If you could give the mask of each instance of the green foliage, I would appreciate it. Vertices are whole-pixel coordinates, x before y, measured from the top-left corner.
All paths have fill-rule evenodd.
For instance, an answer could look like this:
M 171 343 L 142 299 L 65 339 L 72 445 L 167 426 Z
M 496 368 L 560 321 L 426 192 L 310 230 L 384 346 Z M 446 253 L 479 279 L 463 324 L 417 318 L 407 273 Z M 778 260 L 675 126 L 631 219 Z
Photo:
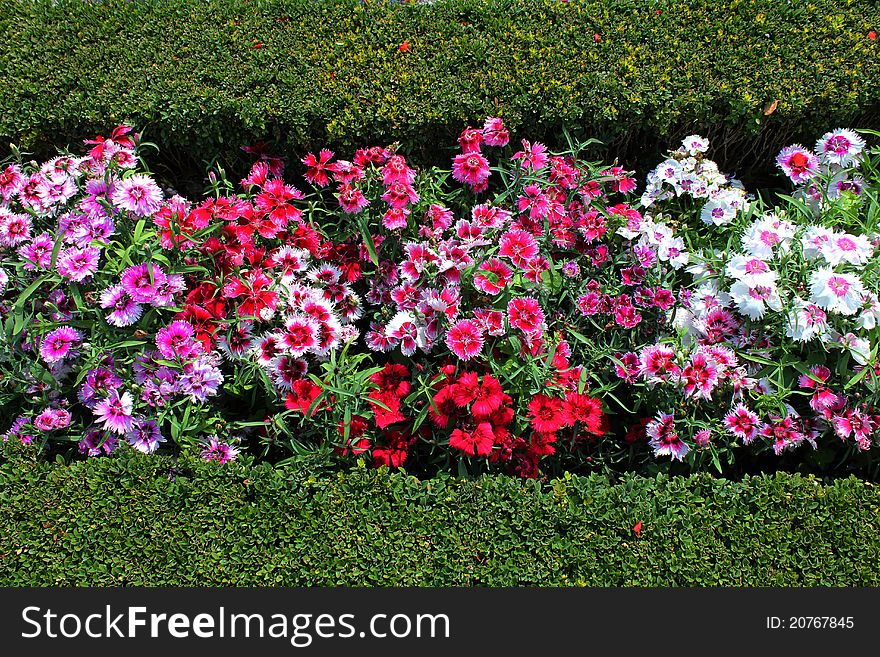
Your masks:
M 277 140 L 278 148 L 296 151 L 326 144 L 349 147 L 395 140 L 430 153 L 485 116 L 502 116 L 515 133 L 538 139 L 558 134 L 562 124 L 604 139 L 613 153 L 624 158 L 697 130 L 729 149 L 721 165 L 737 170 L 768 162 L 782 144 L 820 134 L 835 124 L 869 125 L 876 121 L 880 102 L 878 42 L 867 39 L 867 31 L 880 24 L 880 5 L 873 0 L 814 0 L 808 3 L 771 0 L 665 0 L 654 2 L 627 0 L 449 0 L 430 6 L 348 0 L 161 0 L 43 1 L 0 0 L 0 136 L 31 148 L 104 134 L 110 122 L 127 120 L 163 146 L 163 159 L 233 155 L 240 145 L 263 137 Z
M 445 477 L 422 481 L 403 473 L 360 469 L 315 480 L 309 473 L 240 463 L 221 466 L 196 460 L 147 457 L 126 449 L 117 456 L 57 467 L 15 453 L 0 464 L 0 584 L 7 586 L 87 585 L 194 586 L 303 586 L 312 585 L 423 586 L 628 585 L 651 586 L 880 586 L 876 563 L 880 555 L 880 494 L 875 486 L 851 477 L 825 485 L 812 478 L 780 473 L 736 482 L 703 475 L 685 478 L 627 476 L 613 483 L 600 476 L 566 477 L 546 484 L 497 476 L 468 481 Z M 632 529 L 641 520 L 640 538 Z

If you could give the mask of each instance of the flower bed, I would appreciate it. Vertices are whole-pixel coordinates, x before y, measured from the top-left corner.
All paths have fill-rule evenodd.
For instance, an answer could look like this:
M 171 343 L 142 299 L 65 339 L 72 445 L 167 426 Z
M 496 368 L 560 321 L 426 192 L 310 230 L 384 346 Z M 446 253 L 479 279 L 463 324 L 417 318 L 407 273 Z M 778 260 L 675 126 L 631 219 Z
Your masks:
M 268 460 L 363 461 L 427 473 L 502 471 L 528 478 L 565 469 L 636 469 L 651 472 L 674 461 L 686 469 L 724 468 L 769 454 L 819 466 L 833 460 L 870 469 L 876 435 L 878 276 L 876 269 L 879 153 L 852 130 L 835 130 L 821 136 L 812 150 L 792 145 L 776 161 L 795 186 L 792 196 L 757 199 L 711 161 L 709 141 L 692 134 L 649 174 L 644 187 L 624 167 L 584 161 L 580 142 L 559 153 L 510 133 L 499 118 L 488 118 L 482 127 L 463 130 L 449 170 L 419 170 L 393 147 L 359 148 L 348 161 L 327 150 L 306 155 L 297 184 L 284 181 L 285 159 L 251 147 L 257 163 L 237 186 L 214 172 L 204 201 L 165 195 L 139 159 L 144 146 L 128 126 L 90 141 L 86 155 L 64 154 L 41 164 L 22 160 L 0 168 L 2 271 L 1 403 L 10 425 L 3 437 L 66 457 L 111 454 L 123 444 L 143 452 L 193 452 L 225 464 L 242 451 Z

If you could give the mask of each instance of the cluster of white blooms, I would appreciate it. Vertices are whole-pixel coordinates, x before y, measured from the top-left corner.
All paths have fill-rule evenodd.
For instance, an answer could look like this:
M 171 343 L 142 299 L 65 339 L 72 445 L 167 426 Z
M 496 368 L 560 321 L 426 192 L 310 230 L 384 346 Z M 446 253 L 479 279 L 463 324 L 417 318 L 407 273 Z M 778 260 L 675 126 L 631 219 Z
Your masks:
M 705 223 L 719 226 L 731 222 L 739 211 L 748 210 L 748 199 L 741 182 L 720 172 L 716 163 L 704 156 L 709 146 L 708 140 L 698 135 L 692 135 L 684 139 L 680 148 L 670 153 L 668 157 L 647 175 L 645 190 L 641 198 L 641 205 L 647 208 L 657 202 L 686 195 L 696 199 L 707 199 L 701 210 L 701 220 Z

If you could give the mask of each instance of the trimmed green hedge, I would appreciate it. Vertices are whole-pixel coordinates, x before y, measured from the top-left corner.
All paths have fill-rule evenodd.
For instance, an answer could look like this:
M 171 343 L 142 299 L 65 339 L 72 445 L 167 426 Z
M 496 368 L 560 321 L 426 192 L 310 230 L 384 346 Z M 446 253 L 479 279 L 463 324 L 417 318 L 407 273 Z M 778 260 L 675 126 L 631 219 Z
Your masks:
M 698 129 L 724 142 L 720 162 L 731 168 L 773 165 L 769 160 L 786 141 L 811 138 L 839 124 L 875 125 L 880 111 L 880 42 L 868 39 L 868 30 L 880 28 L 880 4 L 874 0 L 813 0 L 809 3 L 777 0 L 443 0 L 430 7 L 347 0 L 78 0 L 43 1 L 0 0 L 0 136 L 30 148 L 60 144 L 107 131 L 114 121 L 128 120 L 161 146 L 165 158 L 205 160 L 259 138 L 273 138 L 289 152 L 326 144 L 349 147 L 400 140 L 410 147 L 452 146 L 462 127 L 488 115 L 501 115 L 522 137 L 552 139 L 563 125 L 614 141 L 610 152 L 621 157 Z M 779 104 L 768 117 L 763 110 L 775 101 Z
M 285 586 L 327 585 L 506 586 L 528 585 L 755 586 L 880 585 L 880 494 L 874 485 L 850 477 L 825 486 L 814 479 L 780 473 L 735 482 L 708 477 L 647 479 L 628 476 L 613 484 L 600 476 L 576 477 L 543 484 L 501 477 L 467 481 L 446 478 L 420 482 L 412 476 L 362 469 L 319 480 L 262 467 L 171 461 L 125 450 L 118 456 L 59 466 L 16 458 L 0 463 L 0 585 Z M 641 537 L 632 528 L 641 520 Z

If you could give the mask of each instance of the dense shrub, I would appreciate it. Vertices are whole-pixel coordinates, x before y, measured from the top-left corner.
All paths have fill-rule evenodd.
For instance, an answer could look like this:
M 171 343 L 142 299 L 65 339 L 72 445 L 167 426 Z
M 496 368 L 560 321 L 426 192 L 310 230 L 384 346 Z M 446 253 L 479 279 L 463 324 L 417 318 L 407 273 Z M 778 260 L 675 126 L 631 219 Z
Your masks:
M 826 486 L 811 478 L 779 474 L 735 482 L 708 477 L 643 479 L 631 475 L 612 483 L 599 476 L 565 478 L 543 484 L 493 476 L 468 482 L 444 477 L 422 482 L 406 474 L 362 469 L 324 479 L 236 463 L 224 466 L 185 459 L 179 462 L 127 452 L 118 458 L 93 460 L 62 467 L 34 461 L 0 463 L 0 584 L 7 586 L 46 585 L 234 586 L 388 585 L 443 586 L 587 585 L 694 586 L 877 586 L 880 582 L 875 564 L 880 556 L 880 497 L 874 485 L 847 478 Z
M 299 154 L 318 145 L 349 147 L 395 141 L 434 152 L 458 133 L 460 126 L 484 116 L 502 116 L 511 128 L 535 139 L 555 139 L 562 124 L 612 142 L 610 152 L 634 164 L 634 152 L 653 158 L 660 136 L 668 146 L 695 130 L 726 146 L 721 165 L 742 174 L 755 165 L 764 166 L 783 144 L 812 136 L 832 125 L 872 125 L 878 115 L 879 44 L 867 35 L 880 24 L 880 6 L 872 0 L 815 0 L 809 3 L 768 0 L 561 1 L 555 0 L 449 0 L 428 7 L 379 2 L 282 0 L 193 0 L 24 2 L 3 0 L 0 12 L 0 134 L 29 148 L 86 138 L 116 119 L 147 128 L 148 138 L 162 144 L 165 164 L 197 166 L 221 151 L 231 156 L 241 144 L 268 137 Z

